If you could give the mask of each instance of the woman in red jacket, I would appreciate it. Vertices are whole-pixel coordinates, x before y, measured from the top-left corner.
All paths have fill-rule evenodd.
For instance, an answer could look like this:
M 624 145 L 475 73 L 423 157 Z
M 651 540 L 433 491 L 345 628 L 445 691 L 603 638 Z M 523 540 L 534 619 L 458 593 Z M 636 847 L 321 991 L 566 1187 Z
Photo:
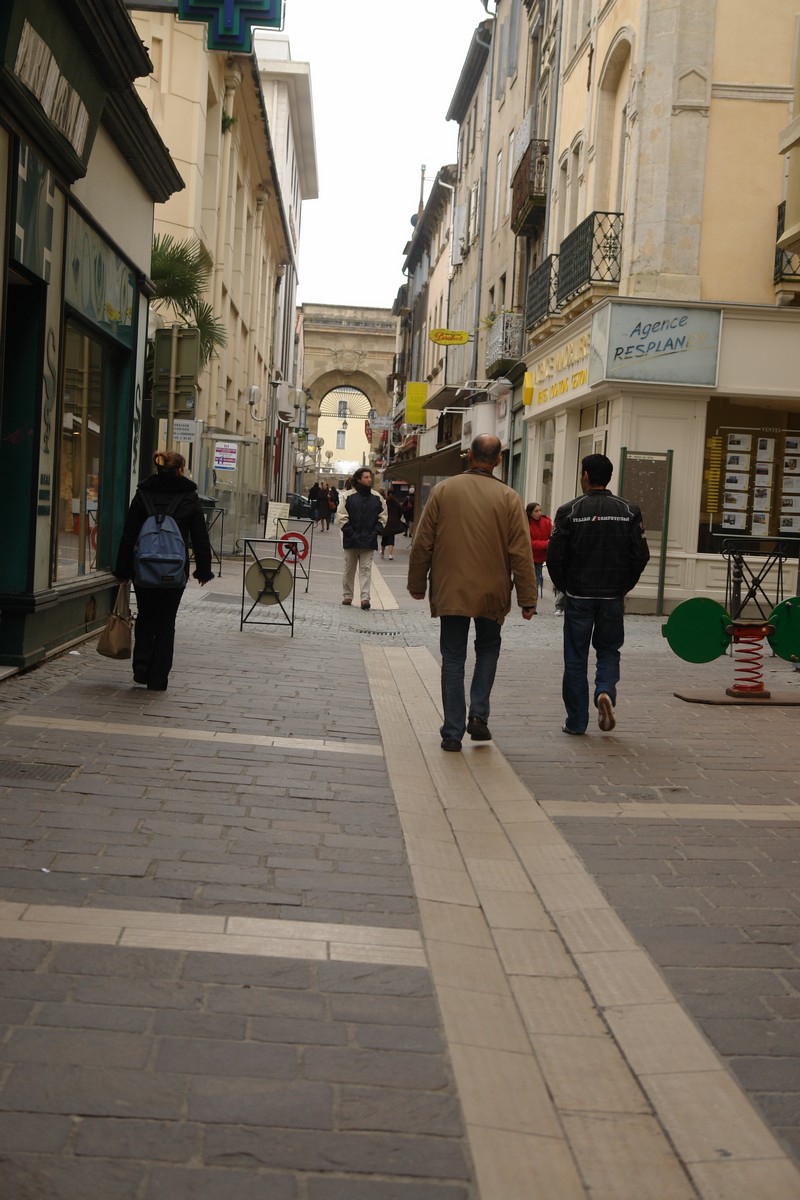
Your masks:
M 543 595 L 543 566 L 545 562 L 548 543 L 552 528 L 552 520 L 542 512 L 539 502 L 532 502 L 525 507 L 529 522 L 531 545 L 536 575 L 538 594 L 540 601 Z

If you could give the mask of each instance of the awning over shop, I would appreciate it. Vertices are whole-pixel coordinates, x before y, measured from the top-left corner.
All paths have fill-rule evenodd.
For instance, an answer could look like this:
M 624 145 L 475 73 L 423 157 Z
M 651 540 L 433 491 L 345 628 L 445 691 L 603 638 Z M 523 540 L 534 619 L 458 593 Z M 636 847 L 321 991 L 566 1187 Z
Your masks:
M 394 464 L 383 472 L 384 478 L 390 480 L 401 479 L 417 486 L 423 477 L 451 476 L 462 473 L 462 455 L 460 441 L 429 454 L 410 459 Z

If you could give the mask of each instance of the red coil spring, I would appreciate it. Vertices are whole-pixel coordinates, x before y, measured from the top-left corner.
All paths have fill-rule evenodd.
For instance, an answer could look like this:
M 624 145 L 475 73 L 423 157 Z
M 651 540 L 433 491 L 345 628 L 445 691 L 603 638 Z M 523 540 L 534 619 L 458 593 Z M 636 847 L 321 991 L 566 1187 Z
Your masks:
M 763 661 L 763 631 L 760 627 L 748 629 L 737 629 L 734 634 L 734 681 L 733 690 L 740 693 L 758 693 L 764 690 L 762 673 Z

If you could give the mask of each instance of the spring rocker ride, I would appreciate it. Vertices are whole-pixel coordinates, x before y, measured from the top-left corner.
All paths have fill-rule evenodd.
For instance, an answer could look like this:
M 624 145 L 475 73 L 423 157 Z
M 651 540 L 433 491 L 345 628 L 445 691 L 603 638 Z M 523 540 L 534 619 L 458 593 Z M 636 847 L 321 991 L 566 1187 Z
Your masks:
M 707 663 L 719 658 L 733 645 L 734 681 L 723 693 L 674 693 L 676 697 L 689 702 L 715 704 L 800 705 L 800 692 L 770 692 L 763 682 L 763 654 L 765 638 L 776 656 L 792 663 L 800 663 L 800 595 L 779 602 L 767 618 L 730 617 L 723 605 L 709 598 L 695 597 L 677 605 L 662 628 L 662 634 L 675 654 L 686 662 Z

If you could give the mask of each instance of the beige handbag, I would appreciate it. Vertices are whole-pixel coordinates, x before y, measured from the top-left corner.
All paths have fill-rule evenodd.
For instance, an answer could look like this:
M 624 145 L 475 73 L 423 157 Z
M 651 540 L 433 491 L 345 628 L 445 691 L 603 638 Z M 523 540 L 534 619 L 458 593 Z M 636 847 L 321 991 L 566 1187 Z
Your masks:
M 108 617 L 106 625 L 99 637 L 96 648 L 99 655 L 118 660 L 129 659 L 131 655 L 133 619 L 131 615 L 128 584 L 120 584 L 118 590 L 114 606 Z

